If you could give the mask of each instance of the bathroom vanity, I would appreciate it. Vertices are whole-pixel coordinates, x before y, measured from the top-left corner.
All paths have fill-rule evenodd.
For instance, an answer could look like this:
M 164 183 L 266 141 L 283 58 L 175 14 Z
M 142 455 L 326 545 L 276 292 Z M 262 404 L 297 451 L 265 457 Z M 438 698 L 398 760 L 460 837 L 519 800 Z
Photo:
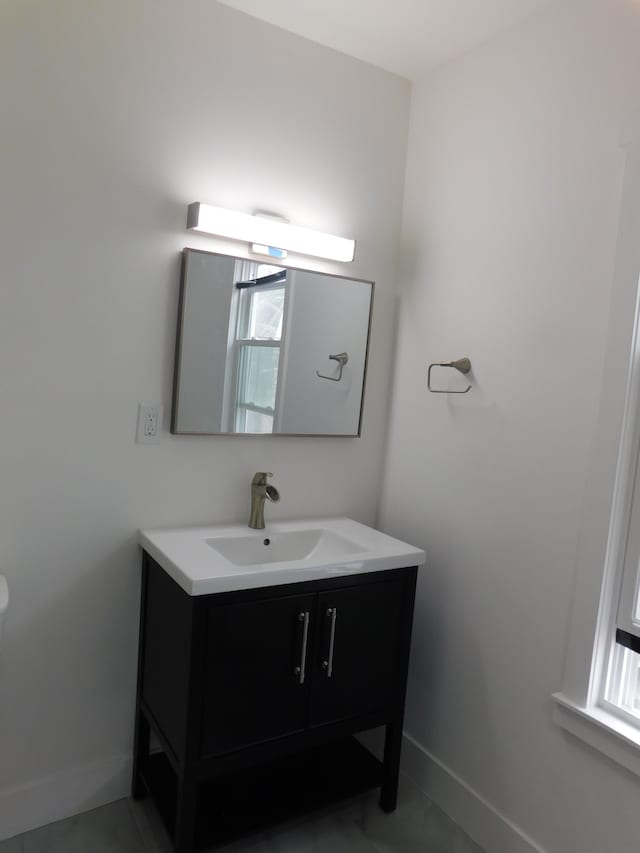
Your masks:
M 175 853 L 187 853 L 201 846 L 215 845 L 290 815 L 379 786 L 382 810 L 393 811 L 396 802 L 406 680 L 417 567 L 424 562 L 424 552 L 347 519 L 272 525 L 266 531 L 250 531 L 245 527 L 142 532 L 143 574 L 133 787 L 134 798 L 150 792 L 174 841 Z M 353 737 L 359 731 L 386 726 L 384 757 L 380 762 Z M 151 731 L 162 750 L 149 752 Z

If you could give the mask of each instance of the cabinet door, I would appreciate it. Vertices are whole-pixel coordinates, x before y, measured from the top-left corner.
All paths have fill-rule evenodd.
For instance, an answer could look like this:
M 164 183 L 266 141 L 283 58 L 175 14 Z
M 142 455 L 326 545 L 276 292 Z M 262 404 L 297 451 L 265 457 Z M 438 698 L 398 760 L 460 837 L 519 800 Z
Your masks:
M 315 596 L 305 595 L 210 607 L 208 615 L 206 667 L 203 709 L 201 755 L 214 755 L 301 731 L 308 725 L 309 677 L 308 651 L 311 647 L 311 619 Z
M 320 725 L 356 716 L 385 710 L 393 704 L 400 680 L 402 623 L 405 583 L 396 579 L 319 594 L 316 621 L 319 632 L 318 652 L 314 665 L 311 706 L 311 725 Z

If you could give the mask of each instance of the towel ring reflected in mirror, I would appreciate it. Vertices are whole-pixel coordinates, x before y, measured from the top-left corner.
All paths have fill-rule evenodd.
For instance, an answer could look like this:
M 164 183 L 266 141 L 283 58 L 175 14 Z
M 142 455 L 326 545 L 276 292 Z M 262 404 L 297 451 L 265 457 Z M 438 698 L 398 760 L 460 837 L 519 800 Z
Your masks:
M 321 374 L 317 369 L 315 374 L 320 378 L 332 381 L 339 382 L 342 378 L 344 366 L 348 363 L 349 357 L 347 352 L 343 352 L 338 354 L 329 355 L 329 359 L 337 361 L 339 364 L 339 372 L 337 377 L 330 376 Z

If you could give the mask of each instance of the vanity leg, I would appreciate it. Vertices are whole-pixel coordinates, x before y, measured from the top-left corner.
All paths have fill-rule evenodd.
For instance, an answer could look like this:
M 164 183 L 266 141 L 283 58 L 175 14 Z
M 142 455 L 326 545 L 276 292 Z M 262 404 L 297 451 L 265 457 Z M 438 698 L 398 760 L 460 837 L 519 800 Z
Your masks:
M 143 782 L 141 776 L 141 769 L 149 754 L 150 738 L 150 727 L 148 722 L 142 711 L 138 709 L 136 713 L 134 740 L 133 768 L 132 783 L 132 798 L 136 800 L 141 799 L 146 795 L 146 787 Z
M 401 719 L 387 724 L 386 728 L 383 763 L 383 779 L 380 796 L 380 806 L 383 811 L 389 813 L 395 810 L 397 802 L 402 736 L 403 732 Z
M 174 853 L 190 853 L 194 852 L 196 823 L 197 799 L 197 782 L 189 777 L 182 776 L 178 781 L 176 819 L 174 833 Z

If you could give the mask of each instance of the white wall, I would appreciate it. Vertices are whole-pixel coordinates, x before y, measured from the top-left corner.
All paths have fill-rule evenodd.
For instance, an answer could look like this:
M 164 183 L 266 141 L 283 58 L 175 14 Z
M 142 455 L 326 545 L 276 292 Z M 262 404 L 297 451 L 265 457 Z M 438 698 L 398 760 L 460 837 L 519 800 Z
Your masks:
M 142 526 L 241 521 L 248 511 L 250 477 L 255 470 L 272 470 L 283 500 L 269 510 L 272 518 L 338 513 L 373 522 L 379 490 L 392 348 L 395 269 L 410 91 L 407 82 L 206 0 L 68 1 L 8 0 L 0 12 L 0 102 L 2 106 L 0 237 L 0 363 L 2 367 L 2 440 L 0 444 L 0 570 L 8 576 L 13 599 L 0 653 L 0 835 L 124 794 L 132 735 L 139 579 L 136 530 Z M 348 273 L 378 282 L 369 385 L 362 439 L 310 439 L 164 436 L 160 445 L 134 445 L 137 403 L 170 402 L 181 249 L 184 245 L 237 252 L 237 246 L 185 233 L 186 205 L 195 199 L 243 210 L 270 209 L 310 227 L 356 238 L 359 256 Z M 327 263 L 321 269 L 344 272 Z
M 318 432 L 339 435 L 354 435 L 358 433 L 365 366 L 372 288 L 369 283 L 358 281 L 346 282 L 340 278 L 329 278 L 316 274 L 293 272 L 288 278 L 287 328 L 283 355 L 284 364 L 278 408 L 278 429 L 286 433 Z M 328 356 L 346 351 L 349 358 L 338 383 L 318 377 L 316 371 L 331 377 L 339 375 L 339 364 Z
M 521 27 L 443 67 L 413 92 L 405 198 L 403 291 L 388 454 L 380 519 L 382 528 L 425 548 L 429 562 L 419 581 L 406 726 L 422 754 L 430 791 L 453 809 L 465 802 L 456 815 L 492 853 L 539 849 L 562 853 L 636 850 L 640 833 L 639 781 L 555 727 L 550 695 L 561 688 L 584 491 L 599 402 L 613 273 L 622 173 L 621 124 L 640 96 L 640 10 L 637 5 L 585 0 L 556 4 Z M 471 357 L 475 387 L 465 398 L 429 395 L 424 387 L 428 362 Z M 628 334 L 628 318 L 620 318 L 620 328 Z

